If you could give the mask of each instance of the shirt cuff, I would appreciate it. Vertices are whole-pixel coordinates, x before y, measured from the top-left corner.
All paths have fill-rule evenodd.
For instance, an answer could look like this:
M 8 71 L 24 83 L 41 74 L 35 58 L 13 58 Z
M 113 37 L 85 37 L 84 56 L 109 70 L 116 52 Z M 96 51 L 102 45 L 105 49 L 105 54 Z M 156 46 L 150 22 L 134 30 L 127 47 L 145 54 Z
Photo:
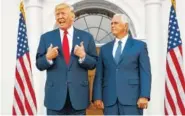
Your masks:
M 81 58 L 79 58 L 79 62 L 80 64 L 83 63 L 84 59 L 85 61 L 85 57 Z
M 51 60 L 47 60 L 47 61 L 51 66 L 53 63 L 53 61 Z

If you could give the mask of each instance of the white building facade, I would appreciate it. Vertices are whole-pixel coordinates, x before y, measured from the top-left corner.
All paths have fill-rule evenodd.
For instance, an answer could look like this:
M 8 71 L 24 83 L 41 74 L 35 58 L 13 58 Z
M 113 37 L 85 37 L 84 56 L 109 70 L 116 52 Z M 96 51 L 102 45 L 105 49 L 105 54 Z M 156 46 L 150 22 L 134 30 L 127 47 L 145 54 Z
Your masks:
M 152 75 L 151 102 L 150 100 L 148 109 L 144 111 L 145 115 L 157 114 L 164 115 L 164 90 L 166 58 L 167 44 L 168 33 L 169 11 L 170 13 L 171 0 L 24 0 L 26 12 L 27 33 L 28 35 L 31 58 L 32 66 L 33 70 L 34 86 L 36 94 L 37 103 L 38 107 L 38 114 L 45 114 L 45 108 L 43 104 L 44 94 L 45 72 L 41 72 L 36 69 L 35 64 L 35 57 L 40 35 L 55 28 L 56 28 L 55 21 L 54 11 L 55 5 L 62 2 L 66 2 L 73 6 L 76 13 L 75 27 L 76 27 L 89 32 L 93 35 L 97 46 L 98 47 L 107 42 L 112 40 L 114 38 L 110 32 L 110 22 L 111 16 L 115 13 L 123 13 L 127 15 L 129 19 L 130 35 L 137 39 L 142 40 L 146 42 L 148 46 L 149 55 L 151 63 Z M 20 1 L 18 0 L 10 1 L 12 0 L 2 0 L 2 26 L 1 53 L 2 57 L 1 68 L 2 73 L 1 80 L 1 110 L 0 114 L 11 114 L 12 110 L 13 98 L 13 89 L 15 81 L 16 48 L 17 44 L 17 33 L 19 13 L 19 5 Z M 185 17 L 184 8 L 185 0 L 176 0 L 177 16 L 178 21 L 181 34 L 181 38 L 183 43 L 183 54 L 185 54 Z M 184 65 L 185 68 L 185 62 Z

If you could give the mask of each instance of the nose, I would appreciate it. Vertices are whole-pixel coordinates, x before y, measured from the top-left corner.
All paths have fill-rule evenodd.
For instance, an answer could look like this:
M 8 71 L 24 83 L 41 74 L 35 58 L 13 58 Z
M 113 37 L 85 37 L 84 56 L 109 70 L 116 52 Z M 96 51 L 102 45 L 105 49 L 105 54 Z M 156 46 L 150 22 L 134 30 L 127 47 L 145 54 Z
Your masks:
M 114 24 L 111 24 L 112 29 L 114 26 Z

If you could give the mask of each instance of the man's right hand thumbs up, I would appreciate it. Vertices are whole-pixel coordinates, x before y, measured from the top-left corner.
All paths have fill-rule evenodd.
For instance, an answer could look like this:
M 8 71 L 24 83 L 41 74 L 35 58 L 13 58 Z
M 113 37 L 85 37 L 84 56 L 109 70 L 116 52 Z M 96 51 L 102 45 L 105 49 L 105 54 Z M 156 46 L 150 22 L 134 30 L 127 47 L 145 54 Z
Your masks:
M 54 47 L 53 46 L 51 43 L 50 46 L 47 51 L 46 56 L 47 60 L 51 60 L 57 57 L 58 55 L 58 46 Z
M 51 43 L 50 46 L 48 49 L 48 50 L 53 48 L 53 45 Z

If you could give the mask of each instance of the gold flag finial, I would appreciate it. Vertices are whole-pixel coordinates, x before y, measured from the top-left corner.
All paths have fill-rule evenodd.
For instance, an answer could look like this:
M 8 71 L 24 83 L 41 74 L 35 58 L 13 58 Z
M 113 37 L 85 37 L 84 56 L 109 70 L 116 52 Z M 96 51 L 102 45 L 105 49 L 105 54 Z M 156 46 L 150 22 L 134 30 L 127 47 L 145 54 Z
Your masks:
M 22 14 L 25 20 L 25 14 L 23 1 L 21 1 L 20 6 L 20 11 Z
M 175 10 L 176 10 L 176 0 L 171 0 L 171 2 Z

